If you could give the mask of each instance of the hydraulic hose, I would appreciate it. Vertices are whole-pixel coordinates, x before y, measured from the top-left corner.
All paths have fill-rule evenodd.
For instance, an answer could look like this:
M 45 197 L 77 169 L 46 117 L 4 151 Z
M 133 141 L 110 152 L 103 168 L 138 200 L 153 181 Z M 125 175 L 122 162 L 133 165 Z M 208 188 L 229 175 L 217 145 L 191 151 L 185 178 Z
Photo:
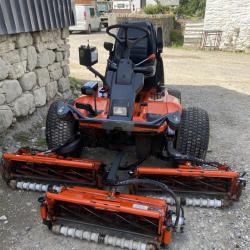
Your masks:
M 146 159 L 147 158 L 142 158 L 144 159 L 140 159 L 135 162 L 128 165 L 121 166 L 120 165 L 119 170 L 123 171 L 126 170 L 132 170 L 132 171 L 136 169 L 138 166 L 139 165 L 143 163 Z
M 180 203 L 175 194 L 168 186 L 164 184 L 153 180 L 145 179 L 130 179 L 128 180 L 121 181 L 117 183 L 116 182 L 116 186 L 120 186 L 137 185 L 145 185 L 157 187 L 167 193 L 174 199 L 176 208 L 176 219 L 174 225 L 175 228 L 179 227 L 178 226 L 180 215 L 181 206 Z
M 206 161 L 197 157 L 192 156 L 183 154 L 178 151 L 174 148 L 174 142 L 171 140 L 166 142 L 166 149 L 170 158 L 171 158 L 178 161 L 189 161 L 193 163 L 202 165 L 206 164 L 211 166 L 216 167 L 222 164 L 219 163 L 217 162 L 212 162 Z

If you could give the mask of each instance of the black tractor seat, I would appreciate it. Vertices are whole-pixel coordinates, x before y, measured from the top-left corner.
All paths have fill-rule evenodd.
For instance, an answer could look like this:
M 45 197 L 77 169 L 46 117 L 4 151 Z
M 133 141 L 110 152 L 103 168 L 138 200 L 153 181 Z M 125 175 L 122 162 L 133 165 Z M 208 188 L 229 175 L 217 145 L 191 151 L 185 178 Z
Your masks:
M 129 25 L 139 26 L 144 28 L 149 31 L 150 35 L 144 38 L 131 49 L 130 54 L 130 59 L 134 65 L 134 73 L 142 73 L 144 76 L 144 89 L 149 89 L 158 85 L 159 77 L 156 77 L 157 74 L 164 75 L 162 67 L 159 67 L 159 65 L 162 61 L 159 52 L 157 48 L 157 38 L 156 31 L 152 23 L 143 21 L 129 21 Z M 122 58 L 123 53 L 125 45 L 124 45 L 116 41 L 113 52 L 109 59 L 107 70 L 115 71 L 117 70 L 117 66 Z M 130 28 L 128 31 L 128 39 L 132 41 L 143 35 L 143 31 L 137 29 Z M 118 29 L 117 35 L 121 40 L 125 40 L 125 33 L 124 29 Z M 153 54 L 157 57 L 153 60 L 148 60 L 144 62 L 147 58 Z

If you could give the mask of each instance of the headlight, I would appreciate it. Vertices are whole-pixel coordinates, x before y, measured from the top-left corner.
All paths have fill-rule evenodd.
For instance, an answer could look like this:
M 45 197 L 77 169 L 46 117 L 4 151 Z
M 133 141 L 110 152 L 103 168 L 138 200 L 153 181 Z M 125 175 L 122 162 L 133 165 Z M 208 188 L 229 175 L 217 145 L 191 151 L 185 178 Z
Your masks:
M 123 116 L 127 116 L 127 107 L 115 106 L 113 108 L 113 115 Z

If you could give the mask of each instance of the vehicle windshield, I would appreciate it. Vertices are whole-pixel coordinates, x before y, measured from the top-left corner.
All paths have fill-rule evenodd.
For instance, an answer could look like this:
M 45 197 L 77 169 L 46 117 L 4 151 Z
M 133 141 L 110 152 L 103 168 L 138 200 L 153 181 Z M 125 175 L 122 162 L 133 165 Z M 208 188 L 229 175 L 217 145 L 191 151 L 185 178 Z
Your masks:
M 103 3 L 100 4 L 99 2 L 97 5 L 97 8 L 98 12 L 107 12 L 108 11 L 108 7 L 107 4 Z

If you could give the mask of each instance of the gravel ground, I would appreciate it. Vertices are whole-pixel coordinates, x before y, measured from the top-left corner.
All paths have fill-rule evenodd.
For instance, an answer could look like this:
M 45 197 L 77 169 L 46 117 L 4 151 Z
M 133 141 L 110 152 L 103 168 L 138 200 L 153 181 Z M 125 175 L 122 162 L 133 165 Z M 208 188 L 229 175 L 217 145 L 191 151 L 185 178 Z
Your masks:
M 197 51 L 178 49 L 166 49 L 164 53 L 165 73 L 166 84 L 173 86 L 182 91 L 183 101 L 183 106 L 198 106 L 207 110 L 210 116 L 211 132 L 209 150 L 207 158 L 220 161 L 226 161 L 238 171 L 249 171 L 250 153 L 250 113 L 249 109 L 250 99 L 250 56 L 242 54 Z M 250 211 L 249 184 L 238 202 L 226 209 L 215 209 L 185 208 L 186 216 L 186 225 L 184 233 L 178 233 L 174 235 L 170 250 L 227 249 L 250 249 Z M 40 220 L 37 198 L 42 194 L 19 191 L 12 191 L 0 180 L 0 249 L 46 249 L 50 250 L 69 249 L 113 249 L 108 247 L 100 246 L 63 237 L 57 237 L 50 233 Z M 6 150 L 15 151 L 19 146 L 24 145 L 44 146 L 44 118 L 47 111 L 46 107 L 40 110 L 4 135 L 0 139 L 0 151 Z M 105 62 L 107 54 L 102 47 L 103 40 L 107 40 L 105 33 L 95 33 L 91 35 L 78 34 L 70 36 L 70 42 L 72 46 L 71 55 L 71 71 L 73 77 L 86 80 L 94 77 L 78 64 L 78 46 L 89 39 L 90 43 L 98 47 L 100 64 L 96 67 L 103 72 L 105 68 Z M 105 152 L 100 150 L 96 155 L 101 155 Z

